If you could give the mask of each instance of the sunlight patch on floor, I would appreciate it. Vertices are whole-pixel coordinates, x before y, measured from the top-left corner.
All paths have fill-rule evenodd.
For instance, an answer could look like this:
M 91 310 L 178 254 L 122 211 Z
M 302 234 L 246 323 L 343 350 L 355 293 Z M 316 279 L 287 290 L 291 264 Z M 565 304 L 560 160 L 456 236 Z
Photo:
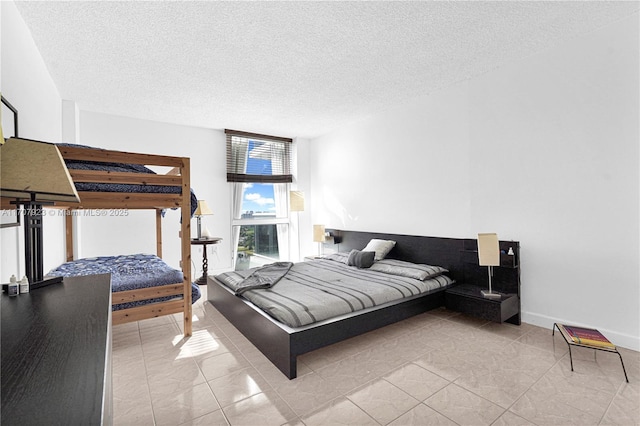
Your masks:
M 209 334 L 207 330 L 199 330 L 193 332 L 192 336 L 185 340 L 183 335 L 178 335 L 174 337 L 173 342 L 174 346 L 178 346 L 182 341 L 183 343 L 180 348 L 180 352 L 176 358 L 179 359 L 189 358 L 203 355 L 207 353 L 217 351 L 220 347 L 220 343 Z

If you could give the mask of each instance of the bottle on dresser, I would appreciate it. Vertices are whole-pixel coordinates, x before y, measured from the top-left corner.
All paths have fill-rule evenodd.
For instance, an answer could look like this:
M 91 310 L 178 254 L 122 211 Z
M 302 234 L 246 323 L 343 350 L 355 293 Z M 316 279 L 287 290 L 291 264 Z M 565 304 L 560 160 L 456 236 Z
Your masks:
M 20 282 L 19 288 L 19 292 L 22 294 L 23 293 L 28 293 L 29 291 L 29 282 L 27 277 L 25 276 L 24 275 Z
M 7 291 L 9 296 L 15 296 L 19 294 L 18 282 L 14 274 L 10 278 L 10 280 Z

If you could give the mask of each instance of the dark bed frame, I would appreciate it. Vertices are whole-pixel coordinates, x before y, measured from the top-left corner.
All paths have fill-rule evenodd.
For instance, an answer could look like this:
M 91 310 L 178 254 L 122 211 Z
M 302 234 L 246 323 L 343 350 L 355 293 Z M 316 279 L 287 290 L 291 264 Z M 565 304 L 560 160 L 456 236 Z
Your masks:
M 208 278 L 208 300 L 280 370 L 291 380 L 297 376 L 297 356 L 394 323 L 441 306 L 445 305 L 445 289 L 439 289 L 423 295 L 349 314 L 299 328 L 292 328 L 280 323 L 246 300 L 237 296 L 213 277 Z M 448 275 L 460 283 L 464 282 L 471 266 L 472 272 L 479 268 L 468 260 L 469 251 L 477 248 L 476 240 L 401 235 L 350 231 L 329 230 L 333 238 L 333 247 L 336 251 L 347 252 L 353 249 L 363 249 L 371 238 L 395 240 L 396 245 L 386 258 L 443 266 L 449 270 Z M 519 281 L 512 284 L 518 288 L 507 288 L 503 286 L 500 290 L 519 294 Z

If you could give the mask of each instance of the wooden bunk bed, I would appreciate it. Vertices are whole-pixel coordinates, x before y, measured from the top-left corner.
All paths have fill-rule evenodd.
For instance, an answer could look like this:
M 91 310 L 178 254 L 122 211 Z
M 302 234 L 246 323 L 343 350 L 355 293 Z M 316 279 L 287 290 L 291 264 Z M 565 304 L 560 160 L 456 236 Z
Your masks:
M 96 163 L 119 163 L 131 165 L 171 167 L 167 174 L 162 174 L 66 169 L 76 187 L 80 202 L 63 200 L 56 202 L 48 207 L 68 209 L 66 216 L 66 254 L 67 262 L 73 260 L 73 215 L 71 210 L 84 209 L 148 209 L 155 210 L 156 226 L 156 255 L 162 258 L 162 238 L 161 223 L 162 209 L 179 208 L 181 212 L 181 266 L 184 280 L 180 283 L 153 287 L 144 289 L 118 292 L 112 294 L 112 305 L 128 302 L 143 301 L 172 295 L 171 300 L 114 311 L 112 315 L 113 324 L 119 324 L 176 313 L 183 313 L 184 335 L 189 337 L 192 333 L 192 308 L 190 226 L 191 212 L 190 158 L 185 157 L 144 154 L 69 145 L 56 145 L 59 153 L 64 161 L 78 161 Z M 107 192 L 78 189 L 82 183 L 99 184 L 121 184 L 133 188 L 137 186 L 151 186 L 176 187 L 175 193 L 135 192 Z M 8 202 L 17 200 L 3 196 L 2 209 L 10 208 Z

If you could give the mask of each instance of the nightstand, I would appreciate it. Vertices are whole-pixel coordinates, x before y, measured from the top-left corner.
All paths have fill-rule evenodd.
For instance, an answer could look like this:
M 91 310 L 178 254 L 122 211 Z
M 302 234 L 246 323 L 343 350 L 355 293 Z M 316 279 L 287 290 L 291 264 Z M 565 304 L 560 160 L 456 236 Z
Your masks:
M 478 261 L 477 240 L 468 239 L 464 243 L 464 247 L 460 252 L 460 260 L 462 264 L 462 269 L 456 277 L 458 283 L 445 291 L 445 308 L 487 320 L 497 322 L 506 322 L 517 325 L 521 324 L 520 291 L 520 252 L 519 241 L 499 241 L 500 257 L 500 265 L 493 269 L 492 291 L 502 294 L 500 298 L 493 299 L 484 297 L 480 291 L 488 289 L 488 267 L 480 266 Z
M 191 245 L 203 245 L 203 275 L 193 282 L 199 285 L 206 285 L 207 283 L 208 266 L 207 251 L 207 245 L 212 244 L 218 244 L 223 239 L 216 237 L 212 237 L 208 238 L 197 238 L 191 239 Z
M 445 308 L 467 314 L 479 318 L 496 322 L 507 322 L 520 325 L 520 306 L 518 294 L 502 294 L 501 299 L 492 299 L 483 297 L 481 291 L 486 287 L 470 284 L 459 284 L 450 288 L 445 291 Z

